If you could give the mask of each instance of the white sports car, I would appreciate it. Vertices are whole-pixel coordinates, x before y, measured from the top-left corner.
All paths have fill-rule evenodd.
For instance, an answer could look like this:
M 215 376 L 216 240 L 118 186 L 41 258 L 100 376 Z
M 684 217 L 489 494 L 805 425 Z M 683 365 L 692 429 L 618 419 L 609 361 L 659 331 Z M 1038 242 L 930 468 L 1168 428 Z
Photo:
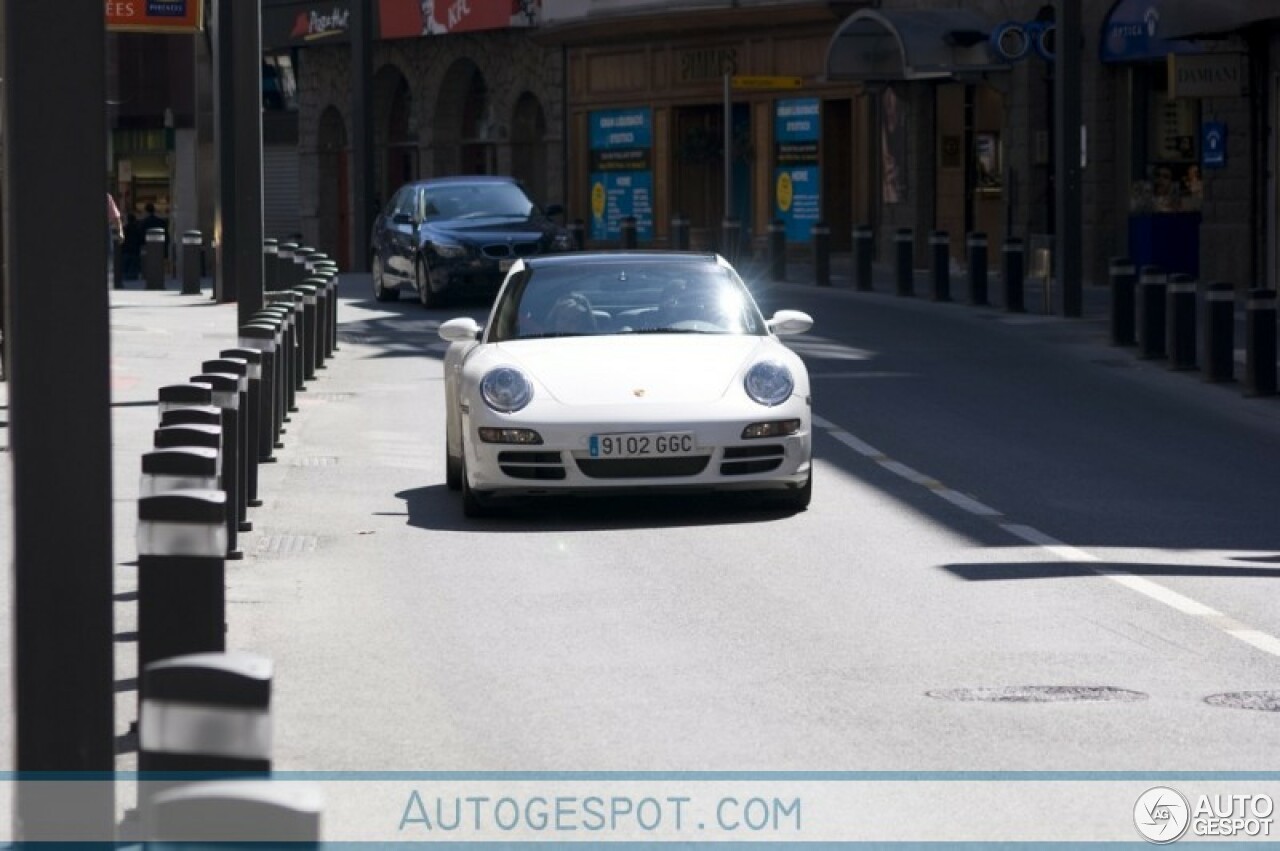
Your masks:
M 813 320 L 801 311 L 780 311 L 766 321 L 741 279 L 726 260 L 714 254 L 633 251 L 575 253 L 523 259 L 514 264 L 498 293 L 486 327 L 467 317 L 443 322 L 438 334 L 450 344 L 445 357 L 447 484 L 462 491 L 465 515 L 484 516 L 502 499 L 551 494 L 717 490 L 761 491 L 771 501 L 796 511 L 806 508 L 811 498 L 811 404 L 809 378 L 802 360 L 779 341 L 778 335 L 804 333 Z

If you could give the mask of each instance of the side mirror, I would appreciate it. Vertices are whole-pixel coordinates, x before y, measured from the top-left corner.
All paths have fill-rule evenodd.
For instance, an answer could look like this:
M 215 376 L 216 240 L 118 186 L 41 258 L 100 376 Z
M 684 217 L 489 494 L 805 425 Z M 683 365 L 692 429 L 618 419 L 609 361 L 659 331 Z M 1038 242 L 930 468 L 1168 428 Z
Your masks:
M 768 327 L 777 335 L 789 335 L 806 333 L 813 325 L 813 318 L 802 311 L 786 310 L 779 310 L 767 322 Z
M 396 213 L 392 215 L 391 219 L 394 224 L 401 225 L 413 225 L 413 220 L 411 216 L 405 213 Z
M 544 212 L 547 217 L 549 217 L 563 214 L 565 212 L 564 207 L 560 204 L 550 204 L 545 208 Z
M 478 340 L 483 329 L 472 317 L 461 317 L 445 321 L 438 329 L 439 336 L 444 340 L 451 343 L 458 342 L 468 342 Z

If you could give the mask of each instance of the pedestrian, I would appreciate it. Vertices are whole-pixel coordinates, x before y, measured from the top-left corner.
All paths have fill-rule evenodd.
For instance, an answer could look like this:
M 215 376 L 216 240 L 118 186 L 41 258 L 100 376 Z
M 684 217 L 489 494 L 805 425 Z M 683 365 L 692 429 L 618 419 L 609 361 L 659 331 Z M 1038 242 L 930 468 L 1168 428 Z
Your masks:
M 114 248 L 114 244 L 123 240 L 124 235 L 120 209 L 112 195 L 108 191 L 107 196 L 108 236 L 108 248 L 109 254 Z
M 139 278 L 141 273 L 141 254 L 145 239 L 145 231 L 135 214 L 131 211 L 127 214 L 121 251 L 123 268 L 123 276 L 125 280 L 135 280 Z

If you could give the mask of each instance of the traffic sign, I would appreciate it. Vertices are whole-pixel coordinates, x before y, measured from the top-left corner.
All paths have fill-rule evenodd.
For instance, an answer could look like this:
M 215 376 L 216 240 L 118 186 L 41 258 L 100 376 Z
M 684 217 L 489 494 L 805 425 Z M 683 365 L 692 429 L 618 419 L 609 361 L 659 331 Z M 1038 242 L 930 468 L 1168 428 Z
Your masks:
M 732 87 L 736 89 L 798 89 L 802 87 L 803 81 L 802 77 L 788 76 L 744 76 L 736 75 L 731 77 Z

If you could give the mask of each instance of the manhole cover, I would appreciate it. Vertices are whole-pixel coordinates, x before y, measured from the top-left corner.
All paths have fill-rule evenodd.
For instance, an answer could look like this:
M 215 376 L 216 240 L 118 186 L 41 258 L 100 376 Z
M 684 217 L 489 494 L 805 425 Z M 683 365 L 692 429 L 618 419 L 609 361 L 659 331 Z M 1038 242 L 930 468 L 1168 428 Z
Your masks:
M 324 467 L 333 466 L 338 463 L 338 458 L 334 456 L 309 456 L 296 459 L 291 465 L 301 467 Z
M 314 552 L 317 547 L 318 539 L 314 536 L 308 535 L 278 534 L 263 537 L 258 542 L 257 552 L 261 555 L 286 556 L 299 555 Z
M 1209 696 L 1204 700 L 1210 705 L 1234 708 L 1276 712 L 1280 710 L 1280 691 L 1250 691 L 1218 694 Z
M 925 692 L 929 696 L 937 699 L 961 702 L 1044 703 L 1066 702 L 1139 701 L 1147 699 L 1146 693 L 1105 686 L 1015 686 L 1011 687 L 991 687 L 936 690 Z

